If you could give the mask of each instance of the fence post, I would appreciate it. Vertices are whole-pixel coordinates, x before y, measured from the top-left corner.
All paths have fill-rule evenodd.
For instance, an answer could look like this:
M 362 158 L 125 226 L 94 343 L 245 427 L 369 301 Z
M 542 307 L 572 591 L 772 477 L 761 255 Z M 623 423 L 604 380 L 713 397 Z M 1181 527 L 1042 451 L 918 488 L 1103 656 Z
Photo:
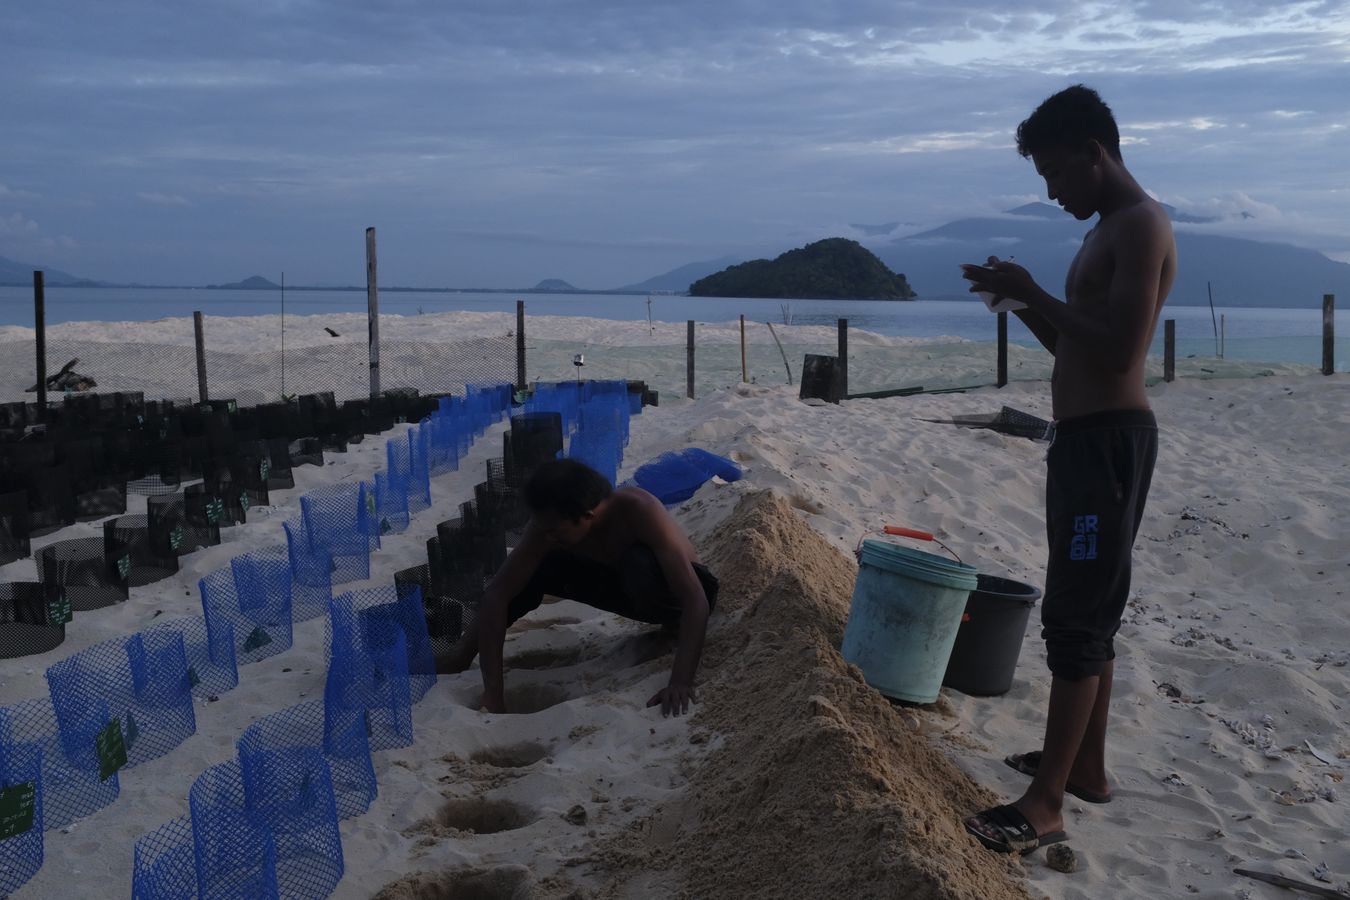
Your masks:
M 205 351 L 203 315 L 201 311 L 194 311 L 193 315 L 199 396 L 199 402 L 203 404 L 208 403 L 208 387 Z
M 1334 309 L 1335 299 L 1333 294 L 1326 294 L 1323 298 L 1323 352 L 1322 375 L 1334 375 L 1334 354 L 1335 350 L 1334 337 Z
M 1008 383 L 1008 312 L 997 313 L 997 387 L 1005 387 Z
M 694 399 L 695 395 L 695 320 L 687 320 L 687 382 L 686 395 L 688 399 Z
M 1165 319 L 1164 351 L 1164 380 L 1169 383 L 1175 381 L 1175 319 Z
M 36 270 L 32 275 L 32 326 L 38 338 L 38 353 L 35 360 L 38 371 L 38 422 L 47 422 L 47 298 L 46 275 Z
M 39 422 L 45 422 L 47 418 L 47 377 L 45 331 L 45 276 L 43 271 L 34 271 L 34 313 L 36 344 L 37 398 Z
M 516 317 L 517 321 L 516 334 L 517 378 L 517 389 L 524 390 L 528 382 L 527 378 L 525 332 L 525 304 L 523 300 L 516 300 Z
M 370 394 L 372 400 L 380 395 L 379 351 L 379 308 L 377 278 L 376 228 L 368 227 L 365 232 L 366 240 L 368 315 L 368 335 Z
M 745 318 L 743 313 L 739 316 L 740 332 L 740 344 L 742 368 L 742 383 L 748 382 L 748 378 L 746 356 L 745 328 Z
M 849 377 L 848 366 L 848 318 L 838 318 L 837 352 L 837 364 L 839 371 L 841 399 L 847 398 Z

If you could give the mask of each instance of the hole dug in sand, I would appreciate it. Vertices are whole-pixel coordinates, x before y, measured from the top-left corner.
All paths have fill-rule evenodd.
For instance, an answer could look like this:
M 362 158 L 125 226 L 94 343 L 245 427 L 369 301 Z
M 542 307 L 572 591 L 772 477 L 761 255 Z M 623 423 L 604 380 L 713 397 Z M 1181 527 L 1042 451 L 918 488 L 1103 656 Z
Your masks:
M 571 699 L 571 695 L 563 688 L 557 685 L 548 683 L 520 683 L 512 685 L 508 683 L 503 693 L 507 714 L 531 714 L 545 710 Z
M 447 828 L 482 835 L 494 834 L 523 828 L 539 818 L 535 811 L 510 801 L 493 799 L 475 796 L 449 799 L 434 816 L 435 823 Z
M 505 667 L 509 669 L 537 670 L 567 667 L 595 658 L 597 652 L 594 648 L 585 646 L 574 646 L 559 648 L 538 648 L 514 654 L 504 661 Z
M 504 747 L 486 747 L 470 755 L 470 762 L 500 768 L 521 768 L 529 766 L 547 757 L 551 749 L 545 745 L 534 743 L 522 743 Z
M 521 865 L 504 865 L 491 869 L 461 869 L 432 874 L 424 873 L 408 877 L 387 886 L 376 896 L 376 900 L 535 900 L 538 896 L 534 879 L 529 869 Z

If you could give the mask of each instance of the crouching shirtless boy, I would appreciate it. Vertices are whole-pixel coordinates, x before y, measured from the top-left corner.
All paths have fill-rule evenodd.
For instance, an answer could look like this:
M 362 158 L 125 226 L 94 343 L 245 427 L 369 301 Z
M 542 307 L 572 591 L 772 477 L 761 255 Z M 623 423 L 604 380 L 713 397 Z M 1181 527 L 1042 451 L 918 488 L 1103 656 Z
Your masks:
M 705 638 L 707 620 L 716 601 L 719 581 L 701 564 L 688 537 L 655 497 L 638 487 L 612 488 L 603 476 L 576 460 L 551 460 L 539 466 L 525 484 L 524 494 L 530 517 L 521 541 L 488 584 L 480 607 L 476 633 L 466 633 L 445 668 L 462 672 L 479 653 L 484 687 L 483 706 L 489 712 L 504 713 L 503 650 L 506 628 L 541 605 L 544 595 L 574 600 L 627 618 L 677 630 L 678 642 L 669 682 L 646 705 L 660 705 L 664 715 L 685 713 L 696 699 L 694 682 Z

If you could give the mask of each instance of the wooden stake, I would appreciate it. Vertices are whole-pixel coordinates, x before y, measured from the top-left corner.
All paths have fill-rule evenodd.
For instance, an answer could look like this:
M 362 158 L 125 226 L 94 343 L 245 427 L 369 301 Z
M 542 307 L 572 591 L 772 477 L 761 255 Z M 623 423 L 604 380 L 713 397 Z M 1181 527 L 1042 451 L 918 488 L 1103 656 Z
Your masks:
M 1333 375 L 1335 370 L 1334 363 L 1335 348 L 1334 335 L 1334 315 L 1335 299 L 1333 294 L 1326 294 L 1323 298 L 1323 352 L 1322 375 Z
M 365 231 L 366 241 L 368 311 L 368 335 L 370 394 L 372 400 L 380 395 L 379 349 L 379 308 L 377 278 L 376 228 L 370 227 Z
M 283 401 L 286 395 L 285 390 L 285 276 L 284 271 L 281 274 L 281 386 L 281 392 Z
M 848 364 L 848 318 L 838 318 L 837 354 L 837 366 L 840 373 L 841 391 L 841 398 L 846 398 L 848 394 L 848 383 L 849 379 Z
M 793 383 L 793 380 L 789 363 L 784 349 L 777 335 L 772 322 L 766 322 L 767 325 L 773 337 L 783 359 L 787 375 L 787 382 L 790 387 Z
M 517 320 L 516 337 L 517 369 L 517 389 L 524 390 L 527 384 L 525 332 L 525 304 L 523 300 L 518 300 L 516 304 L 516 316 Z
M 687 320 L 687 388 L 686 395 L 688 399 L 695 399 L 695 320 Z
M 1175 381 L 1175 319 L 1166 319 L 1165 324 L 1164 349 L 1164 380 L 1169 383 Z
M 745 317 L 742 313 L 739 318 L 740 330 L 740 342 L 742 369 L 742 382 L 744 383 L 748 381 L 746 354 L 745 325 Z
M 207 371 L 205 353 L 203 315 L 201 311 L 194 311 L 193 315 L 197 368 L 200 403 L 204 404 L 208 403 L 208 392 Z
M 997 378 L 996 383 L 997 387 L 1005 387 L 1008 383 L 1008 312 L 997 313 Z
M 39 422 L 45 422 L 47 418 L 47 381 L 45 327 L 45 276 L 43 271 L 34 271 L 34 315 L 36 339 L 37 408 Z
M 1293 879 L 1273 873 L 1267 873 L 1235 867 L 1234 873 L 1252 879 L 1273 885 L 1306 892 L 1318 897 L 1327 898 L 1334 900 L 1350 900 L 1350 894 L 1340 891 Z

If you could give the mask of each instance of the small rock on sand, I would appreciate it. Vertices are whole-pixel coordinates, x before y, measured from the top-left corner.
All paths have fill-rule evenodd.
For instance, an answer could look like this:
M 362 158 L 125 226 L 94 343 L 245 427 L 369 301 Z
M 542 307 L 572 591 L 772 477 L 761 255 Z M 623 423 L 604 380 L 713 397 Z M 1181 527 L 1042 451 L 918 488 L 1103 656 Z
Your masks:
M 1047 865 L 1051 868 L 1064 873 L 1073 873 L 1078 871 L 1079 863 L 1075 851 L 1066 844 L 1055 844 L 1047 848 Z

